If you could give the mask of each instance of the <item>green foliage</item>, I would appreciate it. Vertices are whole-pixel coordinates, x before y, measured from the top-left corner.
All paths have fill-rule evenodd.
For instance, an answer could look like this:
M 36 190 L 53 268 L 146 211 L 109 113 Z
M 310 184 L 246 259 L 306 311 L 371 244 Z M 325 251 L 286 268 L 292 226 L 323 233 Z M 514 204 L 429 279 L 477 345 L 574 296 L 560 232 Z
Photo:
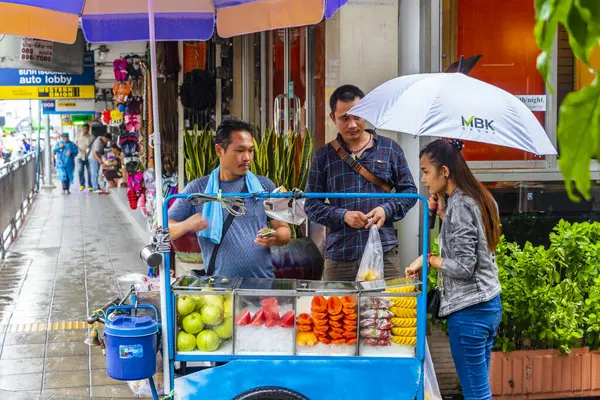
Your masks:
M 600 223 L 569 223 L 561 220 L 550 236 L 550 246 L 546 248 L 542 246 L 536 247 L 527 242 L 522 248 L 515 243 L 507 243 L 503 236 L 496 250 L 496 261 L 502 293 L 503 316 L 494 348 L 504 351 L 556 348 L 567 354 L 574 347 L 588 346 L 594 349 L 600 347 Z M 429 284 L 435 283 L 434 275 L 430 274 Z
M 189 182 L 199 177 L 207 175 L 218 166 L 218 159 L 213 144 L 214 132 L 207 129 L 199 130 L 197 124 L 192 132 L 185 130 L 184 137 L 184 145 L 185 173 L 187 181 Z
M 567 191 L 571 199 L 575 201 L 580 200 L 573 190 L 573 181 L 576 188 L 586 199 L 590 199 L 590 163 L 592 159 L 600 159 L 600 84 L 597 76 L 592 85 L 567 95 L 561 104 L 557 136 L 561 152 L 559 164 L 564 176 Z M 538 46 L 542 51 L 537 60 L 538 70 L 547 83 L 550 76 L 551 55 L 552 47 L 559 24 L 565 27 L 569 35 L 569 43 L 575 57 L 590 67 L 590 53 L 600 45 L 600 0 L 535 0 L 536 22 L 534 32 Z

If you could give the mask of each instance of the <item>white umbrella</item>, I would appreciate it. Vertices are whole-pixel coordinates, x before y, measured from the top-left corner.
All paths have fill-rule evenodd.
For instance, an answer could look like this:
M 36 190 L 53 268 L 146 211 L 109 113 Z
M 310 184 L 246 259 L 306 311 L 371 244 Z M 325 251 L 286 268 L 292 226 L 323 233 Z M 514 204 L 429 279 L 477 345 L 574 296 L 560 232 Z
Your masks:
M 481 142 L 523 150 L 539 155 L 557 154 L 544 129 L 529 109 L 515 96 L 497 87 L 459 73 L 441 73 L 437 74 L 427 74 L 409 75 L 393 79 L 379 86 L 368 94 L 347 113 L 364 118 L 377 128 L 421 136 L 432 136 Z

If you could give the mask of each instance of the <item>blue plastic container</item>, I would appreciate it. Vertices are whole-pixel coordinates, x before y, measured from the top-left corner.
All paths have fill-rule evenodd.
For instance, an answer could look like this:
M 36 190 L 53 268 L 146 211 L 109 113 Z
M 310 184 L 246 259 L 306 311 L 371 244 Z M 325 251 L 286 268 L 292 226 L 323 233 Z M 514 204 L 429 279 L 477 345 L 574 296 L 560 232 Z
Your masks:
M 150 316 L 134 317 L 121 315 L 111 321 L 107 318 L 104 331 L 106 348 L 106 365 L 107 375 L 113 379 L 126 381 L 146 379 L 153 376 L 156 372 L 157 334 L 159 325 Z

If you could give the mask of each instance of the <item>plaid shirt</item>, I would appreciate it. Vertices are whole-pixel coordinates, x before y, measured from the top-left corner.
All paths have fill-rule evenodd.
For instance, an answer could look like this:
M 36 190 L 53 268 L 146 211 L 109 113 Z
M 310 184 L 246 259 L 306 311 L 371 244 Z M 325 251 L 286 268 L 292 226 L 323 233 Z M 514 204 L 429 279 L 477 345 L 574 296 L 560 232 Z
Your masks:
M 416 203 L 416 199 L 361 199 L 351 198 L 345 199 L 338 198 L 329 200 L 328 204 L 322 199 L 306 199 L 305 210 L 310 220 L 329 228 L 326 243 L 325 259 L 337 261 L 353 261 L 361 258 L 369 236 L 369 231 L 365 229 L 355 229 L 348 226 L 343 220 L 346 211 L 360 211 L 366 214 L 378 206 L 384 207 L 387 219 L 380 231 L 380 236 L 384 252 L 389 251 L 397 246 L 396 232 L 393 223 L 402 219 Z M 316 154 L 312 161 L 305 192 L 342 193 L 346 192 L 369 193 L 375 192 L 380 193 L 385 191 L 367 180 L 348 166 L 338 155 L 330 144 L 326 144 Z M 418 193 L 401 147 L 392 139 L 373 133 L 373 146 L 365 151 L 357 160 L 364 167 L 394 188 L 396 193 Z M 348 150 L 339 133 L 337 139 L 347 152 Z

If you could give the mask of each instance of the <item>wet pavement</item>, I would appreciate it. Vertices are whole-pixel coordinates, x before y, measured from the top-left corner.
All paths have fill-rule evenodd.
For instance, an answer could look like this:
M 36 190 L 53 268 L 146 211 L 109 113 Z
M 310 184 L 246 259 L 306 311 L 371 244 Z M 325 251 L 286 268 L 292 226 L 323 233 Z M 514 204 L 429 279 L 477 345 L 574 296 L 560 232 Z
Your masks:
M 108 378 L 105 372 L 105 360 L 99 348 L 90 348 L 84 342 L 89 330 L 84 320 L 93 311 L 127 292 L 129 284 L 119 283 L 118 278 L 129 273 L 145 273 L 147 269 L 138 257 L 139 251 L 144 244 L 130 221 L 109 197 L 121 194 L 97 195 L 86 192 L 63 196 L 57 191 L 38 193 L 25 224 L 4 260 L 0 260 L 0 399 L 65 399 L 73 397 L 114 398 L 136 398 L 126 383 Z M 6 395 L 1 391 L 19 391 L 19 395 L 13 393 Z

